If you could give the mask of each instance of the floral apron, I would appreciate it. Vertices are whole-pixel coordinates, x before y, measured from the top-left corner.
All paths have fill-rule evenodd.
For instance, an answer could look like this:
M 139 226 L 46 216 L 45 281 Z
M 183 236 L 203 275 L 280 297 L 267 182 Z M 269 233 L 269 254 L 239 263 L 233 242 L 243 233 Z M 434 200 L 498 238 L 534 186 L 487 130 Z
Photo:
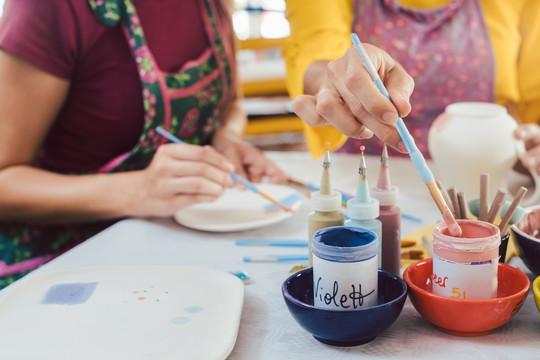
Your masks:
M 452 0 L 446 5 L 429 9 L 421 9 L 405 7 L 396 0 L 354 0 L 354 18 L 352 30 L 357 33 L 362 41 L 382 48 L 398 61 L 415 80 L 415 88 L 410 100 L 412 111 L 404 120 L 419 149 L 425 156 L 429 156 L 427 145 L 428 133 L 431 124 L 438 115 L 442 113 L 448 104 L 463 101 L 475 101 L 490 102 L 494 101 L 494 59 L 489 34 L 483 15 L 480 0 Z M 365 145 L 367 154 L 380 154 L 382 150 L 382 142 L 377 139 L 363 140 L 349 139 L 339 151 L 357 153 L 360 145 Z
M 214 0 L 200 1 L 201 11 L 210 46 L 201 56 L 177 73 L 168 73 L 160 70 L 148 46 L 135 8 L 130 0 L 89 0 L 90 6 L 100 21 L 107 26 L 112 27 L 122 21 L 126 38 L 131 48 L 138 70 L 142 85 L 144 110 L 145 114 L 144 129 L 135 147 L 130 151 L 117 157 L 96 171 L 100 173 L 126 171 L 145 168 L 149 165 L 157 148 L 168 140 L 154 131 L 155 127 L 160 126 L 191 144 L 208 144 L 219 125 L 222 116 L 233 94 L 234 84 L 233 52 L 228 41 L 223 41 L 222 35 L 232 28 L 229 23 L 225 25 L 217 15 Z M 103 222 L 77 225 L 31 226 L 20 224 L 0 224 L 0 289 L 112 224 L 114 220 Z

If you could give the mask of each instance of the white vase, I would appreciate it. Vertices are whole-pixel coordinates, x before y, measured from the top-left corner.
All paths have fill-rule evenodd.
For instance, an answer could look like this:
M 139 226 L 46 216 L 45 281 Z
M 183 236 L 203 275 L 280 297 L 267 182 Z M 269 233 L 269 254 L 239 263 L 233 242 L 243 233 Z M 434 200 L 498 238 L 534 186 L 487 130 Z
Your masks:
M 480 173 L 489 173 L 489 186 L 488 199 L 491 200 L 499 187 L 507 187 L 506 179 L 509 172 L 517 160 L 519 144 L 514 137 L 513 133 L 517 126 L 517 122 L 508 114 L 505 107 L 493 103 L 471 102 L 465 102 L 448 105 L 443 114 L 439 115 L 430 128 L 428 138 L 428 145 L 429 151 L 435 165 L 436 174 L 446 189 L 455 186 L 458 192 L 463 192 L 467 200 L 479 198 L 480 180 Z

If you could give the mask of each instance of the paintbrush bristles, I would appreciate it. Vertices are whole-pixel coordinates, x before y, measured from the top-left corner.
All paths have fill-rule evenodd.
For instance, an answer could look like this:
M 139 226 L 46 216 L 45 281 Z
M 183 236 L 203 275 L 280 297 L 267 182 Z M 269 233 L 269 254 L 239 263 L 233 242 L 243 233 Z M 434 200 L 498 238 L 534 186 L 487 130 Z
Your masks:
M 509 225 L 510 220 L 518 205 L 525 195 L 527 191 L 527 189 L 523 187 L 521 187 L 518 192 L 517 194 L 504 215 L 499 226 L 501 237 L 506 235 L 508 231 Z
M 486 221 L 490 223 L 493 223 L 497 216 L 497 215 L 501 208 L 505 198 L 506 194 L 506 189 L 502 188 L 499 188 L 490 207 Z
M 480 195 L 479 210 L 479 214 L 478 219 L 482 221 L 486 221 L 488 216 L 488 202 L 489 180 L 489 174 L 483 172 L 480 176 Z

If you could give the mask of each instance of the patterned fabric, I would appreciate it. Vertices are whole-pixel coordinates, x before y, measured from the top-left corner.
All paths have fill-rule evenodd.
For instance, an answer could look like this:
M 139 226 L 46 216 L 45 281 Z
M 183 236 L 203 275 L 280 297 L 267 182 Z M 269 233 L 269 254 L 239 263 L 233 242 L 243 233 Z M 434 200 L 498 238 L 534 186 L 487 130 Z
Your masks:
M 219 125 L 220 119 L 233 93 L 232 49 L 220 38 L 227 27 L 218 20 L 214 0 L 206 0 L 200 2 L 206 30 L 211 46 L 197 59 L 186 64 L 179 72 L 170 74 L 160 70 L 146 42 L 139 18 L 131 0 L 89 0 L 90 6 L 99 20 L 107 26 L 115 26 L 121 21 L 135 61 L 136 61 L 143 90 L 143 100 L 145 112 L 145 126 L 138 142 L 132 150 L 114 159 L 96 172 L 111 172 L 126 171 L 145 168 L 151 161 L 157 148 L 167 140 L 153 130 L 160 125 L 189 144 L 208 144 Z M 0 288 L 4 287 L 39 266 L 98 232 L 111 225 L 114 221 L 109 221 L 82 225 L 58 226 L 30 226 L 23 224 L 0 224 Z
M 425 156 L 429 156 L 427 145 L 429 127 L 435 118 L 442 113 L 447 104 L 463 101 L 477 101 L 490 102 L 494 101 L 494 61 L 489 34 L 487 30 L 479 0 L 453 0 L 447 5 L 426 10 L 403 7 L 398 0 L 355 0 L 353 30 L 357 33 L 362 41 L 382 48 L 398 61 L 415 80 L 415 88 L 410 100 L 412 111 L 404 120 L 419 149 Z M 367 153 L 380 154 L 382 150 L 382 142 L 377 139 L 365 140 L 349 139 L 339 151 L 357 153 L 360 145 L 365 145 Z

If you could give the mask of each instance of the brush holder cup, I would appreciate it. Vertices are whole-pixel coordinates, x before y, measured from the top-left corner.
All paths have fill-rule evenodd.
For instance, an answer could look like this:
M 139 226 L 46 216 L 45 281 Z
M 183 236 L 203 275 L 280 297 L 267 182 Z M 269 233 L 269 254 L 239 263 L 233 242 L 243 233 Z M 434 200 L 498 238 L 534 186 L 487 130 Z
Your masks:
M 445 187 L 455 186 L 457 191 L 464 192 L 465 196 L 470 199 L 479 196 L 480 173 L 489 173 L 489 198 L 492 199 L 499 187 L 507 188 L 507 178 L 510 170 L 524 151 L 523 142 L 515 139 L 513 133 L 517 127 L 517 123 L 507 112 L 505 107 L 496 104 L 477 102 L 452 103 L 446 107 L 445 112 L 437 117 L 429 130 L 428 141 L 429 152 L 434 162 L 435 168 L 440 179 Z

